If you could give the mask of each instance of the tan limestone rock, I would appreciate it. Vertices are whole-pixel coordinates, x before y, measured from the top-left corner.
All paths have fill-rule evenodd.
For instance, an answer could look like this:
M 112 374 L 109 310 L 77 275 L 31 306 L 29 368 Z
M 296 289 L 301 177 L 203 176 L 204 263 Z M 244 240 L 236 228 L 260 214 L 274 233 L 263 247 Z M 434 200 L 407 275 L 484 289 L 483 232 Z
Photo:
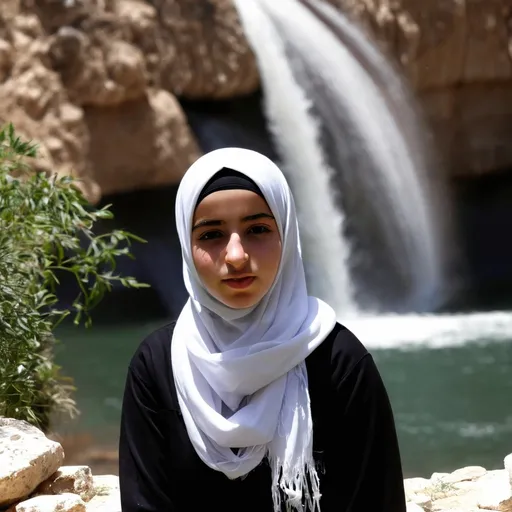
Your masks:
M 249 47 L 241 26 L 240 21 L 232 0 L 204 0 L 200 2 L 193 0 L 155 0 L 151 3 L 156 7 L 161 26 L 160 32 L 161 44 L 164 48 L 174 48 L 174 52 L 161 53 L 162 62 L 160 77 L 162 87 L 181 95 L 191 98 L 224 98 L 251 92 L 255 90 L 259 82 L 255 59 Z
M 501 512 L 512 512 L 512 498 L 510 498 L 500 503 L 499 506 L 498 510 Z
M 432 132 L 451 173 L 456 176 L 478 174 L 496 170 L 506 170 L 512 168 L 512 147 L 509 142 L 512 138 L 512 27 L 510 21 L 512 14 L 512 3 L 508 0 L 455 0 L 446 2 L 411 0 L 327 0 L 333 5 L 348 13 L 378 39 L 389 56 L 397 61 L 409 79 L 431 124 Z
M 114 475 L 93 476 L 95 496 L 87 504 L 87 512 L 121 512 L 120 494 L 119 487 L 119 478 Z
M 431 486 L 431 482 L 429 479 L 418 477 L 413 478 L 409 478 L 404 480 L 404 486 L 406 493 L 416 494 L 421 493 Z
M 177 100 L 170 93 L 150 87 L 152 80 L 142 42 L 155 37 L 156 10 L 147 4 L 140 4 L 141 8 L 121 9 L 122 1 L 74 2 L 69 9 L 62 9 L 62 2 L 47 0 L 36 3 L 28 1 L 10 6 L 8 23 L 0 26 L 0 123 L 12 122 L 21 136 L 39 143 L 38 159 L 32 163 L 36 170 L 62 175 L 69 174 L 79 179 L 78 185 L 92 203 L 98 202 L 101 195 L 173 183 L 180 179 L 188 165 L 201 154 Z M 155 62 L 159 66 L 161 59 L 159 55 Z M 153 75 L 160 71 L 153 68 Z
M 94 493 L 98 495 L 107 495 L 113 493 L 118 492 L 120 488 L 119 485 L 119 477 L 115 475 L 93 475 L 93 485 Z
M 65 26 L 60 28 L 51 39 L 49 53 L 52 67 L 58 72 L 71 100 L 77 105 L 114 106 L 143 96 L 147 85 L 144 57 L 139 48 L 125 41 L 98 37 L 92 38 L 83 32 L 72 27 Z
M 258 73 L 255 60 L 243 33 L 234 5 L 231 0 L 155 0 L 150 3 L 139 0 L 75 1 L 70 9 L 61 1 L 45 0 L 34 4 L 31 10 L 37 14 L 47 32 L 55 34 L 60 46 L 56 62 L 68 74 L 72 74 L 66 67 L 74 67 L 75 87 L 80 85 L 79 75 L 87 78 L 81 94 L 94 84 L 95 90 L 101 82 L 101 101 L 119 103 L 119 86 L 126 85 L 117 81 L 116 72 L 120 71 L 123 79 L 129 78 L 130 87 L 125 90 L 133 95 L 143 73 L 151 86 L 161 87 L 173 93 L 194 98 L 221 98 L 253 92 L 258 84 Z M 59 35 L 63 31 L 75 31 L 82 39 L 80 45 Z M 92 93 L 87 100 L 94 98 Z
M 86 512 L 86 505 L 78 495 L 69 493 L 57 495 L 47 495 L 37 496 L 25 501 L 21 502 L 16 505 L 9 508 L 7 512 Z
M 174 97 L 164 90 L 149 90 L 147 96 L 119 107 L 112 107 L 108 109 L 91 107 L 85 109 L 85 118 L 90 136 L 90 143 L 88 156 L 93 172 L 93 178 L 99 185 L 104 194 L 126 191 L 178 182 L 188 167 L 200 153 L 184 117 L 182 110 Z
M 509 481 L 507 470 L 499 470 L 497 471 L 489 471 L 486 477 L 480 480 L 480 487 L 477 502 L 479 508 L 487 510 L 502 510 L 501 505 L 506 503 L 512 498 L 512 492 Z
M 105 119 L 108 125 L 99 131 L 106 134 L 111 119 L 122 117 L 120 109 L 130 113 L 158 91 L 189 98 L 212 99 L 233 97 L 253 92 L 259 83 L 256 61 L 243 32 L 233 0 L 72 0 L 1 0 L 0 5 L 0 122 L 13 121 L 21 134 L 41 143 L 41 156 L 37 162 L 37 169 L 75 175 L 81 179 L 81 188 L 93 203 L 103 194 L 177 182 L 183 173 L 183 162 L 189 162 L 198 156 L 197 144 L 175 100 L 171 112 L 174 117 L 173 130 L 155 131 L 151 144 L 161 147 L 159 159 L 177 167 L 156 170 L 155 163 L 125 166 L 127 158 L 124 153 L 97 155 L 97 136 L 90 132 L 84 118 Z M 512 168 L 512 32 L 511 25 L 512 5 L 509 0 L 456 0 L 443 2 L 412 0 L 327 0 L 367 28 L 408 76 L 424 109 L 444 158 L 452 175 L 477 174 Z M 75 110 L 73 128 L 69 129 L 60 115 L 62 105 Z M 110 147 L 117 147 L 117 139 L 128 140 L 126 127 L 117 128 L 123 133 L 114 136 Z M 164 137 L 177 135 L 178 145 Z M 83 115 L 84 108 L 95 113 Z
M 430 510 L 432 505 L 432 499 L 430 495 L 424 494 L 413 494 L 410 498 L 410 502 L 415 504 L 419 506 L 424 510 Z
M 420 506 L 414 503 L 410 502 L 407 503 L 406 511 L 409 512 L 424 512 L 424 509 Z
M 63 466 L 59 468 L 60 469 L 44 482 L 37 488 L 36 493 L 40 495 L 52 495 L 68 493 L 79 495 L 83 501 L 88 501 L 94 494 L 94 485 L 91 470 L 88 466 Z
M 508 20 L 512 10 L 512 4 L 507 0 L 482 0 L 441 2 L 410 0 L 381 0 L 370 2 L 363 0 L 327 0 L 332 4 L 350 14 L 372 32 L 404 66 L 417 89 L 446 88 L 466 83 L 512 80 L 512 61 L 509 48 L 510 30 Z
M 450 475 L 450 473 L 442 472 L 434 472 L 431 476 L 430 480 L 433 482 L 441 481 L 443 480 Z
M 55 472 L 62 464 L 64 457 L 63 449 L 59 443 L 49 440 L 40 430 L 26 422 L 7 418 L 0 418 L 0 508 L 20 500 L 31 494 L 37 486 Z
M 512 489 L 512 452 L 511 454 L 507 455 L 504 460 L 504 466 L 509 476 L 509 481 L 511 489 Z
M 88 136 L 81 109 L 70 102 L 67 94 L 60 80 L 59 75 L 47 66 L 46 58 L 49 46 L 44 40 L 34 40 L 26 51 L 18 53 L 14 46 L 9 46 L 11 52 L 10 57 L 12 64 L 7 79 L 0 83 L 0 123 L 12 122 L 20 136 L 33 141 L 39 144 L 39 155 L 37 161 L 32 163 L 36 170 L 64 175 L 73 175 L 81 179 L 80 187 L 91 201 L 96 201 L 99 196 L 98 186 L 87 176 L 90 174 L 85 156 L 88 146 Z
M 448 483 L 454 484 L 467 481 L 473 481 L 478 479 L 486 475 L 487 471 L 485 468 L 478 466 L 469 466 L 456 470 L 446 477 L 445 476 L 444 481 Z
M 497 470 L 487 471 L 481 476 L 476 476 L 483 471 L 475 467 L 460 469 L 450 475 L 454 474 L 469 479 L 454 483 L 444 480 L 438 480 L 437 489 L 433 487 L 431 511 L 435 512 L 440 511 L 459 511 L 469 512 L 479 510 L 501 510 L 501 505 L 510 499 L 511 493 L 508 481 L 508 473 L 504 470 Z

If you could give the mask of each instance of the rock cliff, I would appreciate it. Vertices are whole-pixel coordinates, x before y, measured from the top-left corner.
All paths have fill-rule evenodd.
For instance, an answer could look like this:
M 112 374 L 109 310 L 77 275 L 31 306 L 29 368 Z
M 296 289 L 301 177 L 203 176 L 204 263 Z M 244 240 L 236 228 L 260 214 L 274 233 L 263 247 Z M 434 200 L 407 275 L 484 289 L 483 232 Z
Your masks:
M 258 89 L 258 69 L 231 0 L 2 0 L 0 7 L 0 122 L 12 121 L 22 135 L 39 141 L 42 149 L 36 167 L 80 176 L 84 191 L 93 202 L 103 195 L 178 182 L 188 165 L 201 153 L 177 98 L 212 99 L 236 97 Z M 509 0 L 451 0 L 442 2 L 411 0 L 328 0 L 362 23 L 403 67 L 422 102 L 453 174 L 469 174 L 509 168 L 512 162 L 512 78 L 511 42 L 512 10 Z
M 400 64 L 409 78 L 430 120 L 439 145 L 453 175 L 467 175 L 499 170 L 509 170 L 512 166 L 512 147 L 509 142 L 512 136 L 512 3 L 508 0 L 327 0 L 332 4 L 344 10 L 362 22 Z

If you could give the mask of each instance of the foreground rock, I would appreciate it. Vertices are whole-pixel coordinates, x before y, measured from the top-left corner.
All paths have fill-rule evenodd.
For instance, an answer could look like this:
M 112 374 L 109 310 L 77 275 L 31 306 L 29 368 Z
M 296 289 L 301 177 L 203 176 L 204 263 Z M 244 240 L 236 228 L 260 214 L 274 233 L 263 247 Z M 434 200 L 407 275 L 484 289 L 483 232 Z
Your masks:
M 488 510 L 507 512 L 512 512 L 512 454 L 505 458 L 504 465 L 506 469 L 488 471 L 482 467 L 476 466 L 463 468 L 450 473 L 434 473 L 430 479 L 420 478 L 405 479 L 404 483 L 408 505 L 407 512 L 474 512 Z
M 11 507 L 7 512 L 52 512 L 56 511 L 63 512 L 86 512 L 86 508 L 85 504 L 80 497 L 74 494 L 65 493 L 60 495 L 48 495 L 38 496 L 19 503 L 15 506 Z
M 0 417 L 0 510 L 11 504 L 6 512 L 121 512 L 118 477 L 113 475 L 93 476 L 88 466 L 61 466 L 65 455 L 60 444 L 47 438 L 41 431 L 25 422 Z
M 119 490 L 119 480 L 117 476 L 111 475 L 93 476 L 95 495 L 87 504 L 87 512 L 121 512 L 121 506 Z
M 39 484 L 51 476 L 61 465 L 64 459 L 64 453 L 60 444 L 50 440 L 38 429 L 25 422 L 0 417 L 0 507 L 4 507 L 29 495 L 37 488 Z
M 119 477 L 112 475 L 93 476 L 88 466 L 61 466 L 64 454 L 60 444 L 49 440 L 42 432 L 22 421 L 0 418 L 0 509 L 10 505 L 6 512 L 121 512 Z M 504 469 L 490 471 L 478 466 L 466 467 L 450 473 L 434 473 L 430 479 L 420 478 L 411 478 L 404 481 L 407 503 L 407 512 L 475 512 L 488 510 L 504 512 L 512 512 L 512 453 L 504 459 Z
M 92 473 L 90 468 L 86 466 L 69 466 L 62 467 L 47 480 L 45 481 L 37 488 L 36 493 L 42 495 L 56 495 L 66 493 L 71 493 L 80 496 L 83 500 L 87 501 L 93 497 L 95 493 Z

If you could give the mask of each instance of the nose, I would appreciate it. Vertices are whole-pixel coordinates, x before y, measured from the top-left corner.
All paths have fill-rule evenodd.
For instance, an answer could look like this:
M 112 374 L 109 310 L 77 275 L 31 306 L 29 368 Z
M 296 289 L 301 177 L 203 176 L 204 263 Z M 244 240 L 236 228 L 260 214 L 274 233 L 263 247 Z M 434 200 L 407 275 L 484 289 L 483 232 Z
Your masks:
M 226 263 L 232 266 L 236 269 L 239 269 L 245 265 L 248 261 L 249 257 L 244 248 L 240 236 L 237 234 L 231 234 L 228 244 L 226 248 L 226 254 L 225 259 Z

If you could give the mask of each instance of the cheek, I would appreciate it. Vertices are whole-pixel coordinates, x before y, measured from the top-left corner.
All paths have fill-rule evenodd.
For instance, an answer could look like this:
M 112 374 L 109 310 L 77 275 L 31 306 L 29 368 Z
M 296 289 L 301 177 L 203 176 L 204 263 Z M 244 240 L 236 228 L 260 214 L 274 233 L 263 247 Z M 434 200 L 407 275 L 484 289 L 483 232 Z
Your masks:
M 201 277 L 206 276 L 210 273 L 215 270 L 215 261 L 212 254 L 209 252 L 197 247 L 193 247 L 192 254 L 194 263 L 196 270 Z
M 275 275 L 279 267 L 281 256 L 281 243 L 279 238 L 271 240 L 264 244 L 261 244 L 257 247 L 254 250 L 253 256 L 255 256 L 258 262 L 258 267 L 262 270 L 264 269 L 266 273 L 270 274 L 271 273 Z
M 282 248 L 280 239 L 278 239 L 276 243 L 273 245 L 273 249 L 271 253 L 272 254 L 273 268 L 274 274 L 277 273 L 280 264 L 282 253 Z

